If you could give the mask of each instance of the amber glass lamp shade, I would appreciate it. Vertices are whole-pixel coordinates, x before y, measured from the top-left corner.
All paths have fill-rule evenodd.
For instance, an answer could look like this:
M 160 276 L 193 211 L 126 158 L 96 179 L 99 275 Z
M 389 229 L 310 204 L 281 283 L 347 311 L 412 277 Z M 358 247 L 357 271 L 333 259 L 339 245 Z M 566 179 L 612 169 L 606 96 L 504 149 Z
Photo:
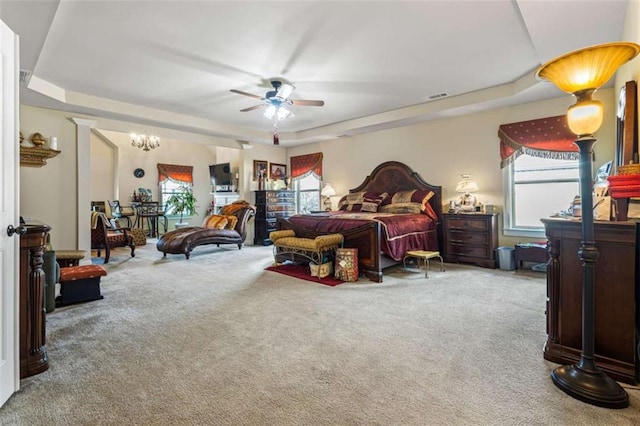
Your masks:
M 608 43 L 593 46 L 567 53 L 546 63 L 539 68 L 536 73 L 537 78 L 550 81 L 562 90 L 576 96 L 578 102 L 569 108 L 567 116 L 568 124 L 571 131 L 580 137 L 592 135 L 597 131 L 602 123 L 603 115 L 603 105 L 598 101 L 592 99 L 592 94 L 612 77 L 620 66 L 632 59 L 640 53 L 640 45 L 626 42 Z
M 539 79 L 550 81 L 563 91 L 572 94 L 589 89 L 595 90 L 603 86 L 614 74 L 620 66 L 632 59 L 640 53 L 640 46 L 634 43 L 622 42 L 608 43 L 588 47 L 565 54 L 546 63 L 537 70 L 536 75 Z

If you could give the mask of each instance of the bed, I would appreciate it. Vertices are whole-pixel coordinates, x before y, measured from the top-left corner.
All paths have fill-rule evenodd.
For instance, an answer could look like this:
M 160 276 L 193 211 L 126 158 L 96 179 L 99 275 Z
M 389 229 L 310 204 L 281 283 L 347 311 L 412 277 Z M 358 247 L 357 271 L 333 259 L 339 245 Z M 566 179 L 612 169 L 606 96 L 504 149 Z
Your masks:
M 278 229 L 293 229 L 297 236 L 308 238 L 338 232 L 344 235 L 344 247 L 358 248 L 358 270 L 374 282 L 382 282 L 384 269 L 402 262 L 405 253 L 409 250 L 441 251 L 442 243 L 442 187 L 429 184 L 405 164 L 393 160 L 378 165 L 364 181 L 361 185 L 350 190 L 340 203 L 342 211 L 311 214 L 294 215 L 286 219 L 278 218 Z M 397 213 L 405 209 L 397 209 L 401 204 L 422 205 L 421 211 L 417 212 L 413 207 L 405 213 Z M 372 212 L 362 211 L 363 203 L 377 203 L 378 211 Z M 408 194 L 417 199 L 413 200 L 397 198 Z M 354 208 L 360 201 L 360 208 Z M 375 210 L 374 206 L 365 210 Z

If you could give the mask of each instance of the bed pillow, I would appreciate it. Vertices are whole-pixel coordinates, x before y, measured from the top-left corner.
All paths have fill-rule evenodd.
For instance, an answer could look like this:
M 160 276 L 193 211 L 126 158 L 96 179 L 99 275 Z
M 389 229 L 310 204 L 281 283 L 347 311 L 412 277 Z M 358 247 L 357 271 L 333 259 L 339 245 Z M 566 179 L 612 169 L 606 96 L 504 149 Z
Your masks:
M 362 204 L 360 212 L 370 212 L 374 213 L 379 211 L 379 207 L 382 202 L 384 198 L 380 197 L 371 198 L 365 197 Z
M 417 203 L 409 202 L 404 202 L 402 203 L 395 203 L 384 205 L 380 207 L 379 211 L 383 213 L 404 214 L 422 214 L 422 208 L 421 204 Z
M 393 204 L 414 203 L 418 203 L 421 207 L 421 211 L 425 212 L 429 203 L 429 200 L 433 197 L 434 193 L 429 190 L 410 190 L 406 191 L 399 191 L 390 195 L 382 204 L 383 205 Z
M 226 216 L 211 214 L 206 217 L 203 222 L 202 227 L 210 229 L 225 229 L 229 222 Z
M 362 192 L 349 193 L 341 198 L 338 204 L 338 210 L 346 211 L 361 212 L 366 199 L 368 203 L 378 203 L 378 205 L 384 201 L 388 196 L 387 192 L 381 194 L 374 192 L 370 192 L 360 191 Z M 364 211 L 370 211 L 374 206 L 368 205 L 369 210 Z
M 238 221 L 238 217 L 234 215 L 225 215 L 226 220 L 227 218 L 228 223 L 225 228 L 225 229 L 229 229 L 234 230 L 236 226 Z

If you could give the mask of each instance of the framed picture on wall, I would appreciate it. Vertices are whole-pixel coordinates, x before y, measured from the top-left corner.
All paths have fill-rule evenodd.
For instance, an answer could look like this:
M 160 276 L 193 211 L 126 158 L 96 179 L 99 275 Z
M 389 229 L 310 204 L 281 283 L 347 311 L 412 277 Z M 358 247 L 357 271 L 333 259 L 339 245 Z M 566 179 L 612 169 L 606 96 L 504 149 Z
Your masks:
M 267 161 L 258 160 L 254 160 L 253 163 L 253 181 L 257 181 L 260 176 L 267 177 L 268 163 Z
M 283 180 L 286 175 L 286 165 L 282 164 L 272 163 L 270 163 L 270 169 L 269 178 L 272 180 Z

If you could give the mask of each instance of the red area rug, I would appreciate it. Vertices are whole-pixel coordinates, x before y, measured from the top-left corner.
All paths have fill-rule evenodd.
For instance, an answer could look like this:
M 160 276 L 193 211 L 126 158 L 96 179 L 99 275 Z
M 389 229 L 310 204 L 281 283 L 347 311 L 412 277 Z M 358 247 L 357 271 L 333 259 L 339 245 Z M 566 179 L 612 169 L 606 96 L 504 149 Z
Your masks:
M 284 264 L 276 267 L 274 266 L 267 267 L 266 270 L 273 271 L 296 278 L 321 284 L 331 286 L 336 286 L 343 283 L 345 281 L 337 280 L 331 275 L 321 278 L 311 276 L 309 267 L 308 265 L 288 264 Z

